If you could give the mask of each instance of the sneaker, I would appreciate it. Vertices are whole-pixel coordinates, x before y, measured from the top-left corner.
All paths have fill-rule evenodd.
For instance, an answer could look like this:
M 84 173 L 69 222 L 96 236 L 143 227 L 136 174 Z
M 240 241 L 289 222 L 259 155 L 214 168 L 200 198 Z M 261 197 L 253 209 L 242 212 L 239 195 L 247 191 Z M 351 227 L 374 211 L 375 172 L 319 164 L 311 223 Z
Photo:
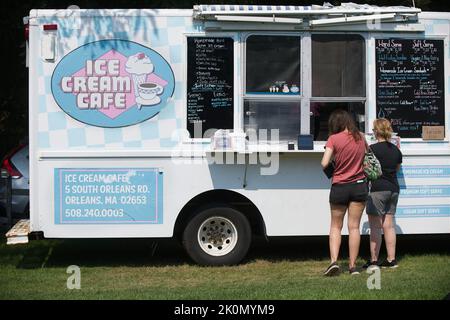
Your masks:
M 339 275 L 340 271 L 340 268 L 337 262 L 333 262 L 326 270 L 324 273 L 324 276 L 335 276 Z
M 384 268 L 397 268 L 398 266 L 398 265 L 395 259 L 389 262 L 387 259 L 385 260 L 381 263 L 381 267 Z
M 368 269 L 366 270 L 371 271 L 379 269 L 379 265 L 378 261 L 372 261 L 368 260 L 362 267 L 364 269 Z
M 357 269 L 356 267 L 352 267 L 354 268 L 349 268 L 349 274 L 352 275 L 359 275 L 360 273 Z

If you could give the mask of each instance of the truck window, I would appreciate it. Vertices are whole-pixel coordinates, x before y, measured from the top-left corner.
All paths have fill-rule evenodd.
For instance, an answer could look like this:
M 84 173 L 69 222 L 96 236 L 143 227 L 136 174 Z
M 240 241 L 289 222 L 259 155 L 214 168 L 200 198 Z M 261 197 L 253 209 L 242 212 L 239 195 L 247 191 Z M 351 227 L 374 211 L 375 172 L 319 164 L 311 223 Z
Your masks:
M 365 113 L 364 111 L 365 107 L 364 103 L 360 102 L 311 102 L 310 106 L 311 108 L 311 114 L 310 123 L 311 133 L 316 141 L 324 141 L 328 139 L 328 120 L 330 115 L 334 110 L 341 109 L 346 110 L 352 114 L 356 124 L 361 132 L 365 132 Z
M 300 102 L 295 101 L 269 100 L 246 99 L 244 103 L 244 123 L 246 130 L 250 129 L 259 132 L 259 129 L 263 129 L 267 130 L 267 139 L 272 140 L 276 140 L 274 136 L 271 135 L 271 129 L 279 129 L 279 141 L 287 141 L 291 140 L 295 141 L 300 131 Z M 259 138 L 264 140 L 263 137 L 259 137 Z
M 365 55 L 365 42 L 362 36 L 354 34 L 313 34 L 311 38 L 312 40 L 312 86 L 310 132 L 314 135 L 314 139 L 320 141 L 326 140 L 328 136 L 328 129 L 327 124 L 329 116 L 335 109 L 343 109 L 349 111 L 353 116 L 358 126 L 363 133 L 365 130 L 365 108 L 364 103 L 366 98 Z
M 300 130 L 300 105 L 301 91 L 300 76 L 301 56 L 300 45 L 301 37 L 297 35 L 275 35 L 250 35 L 246 41 L 246 47 L 244 105 L 244 130 L 253 129 L 258 130 L 267 129 L 270 136 L 270 129 L 278 129 L 280 141 L 296 140 Z M 273 140 L 274 137 L 267 137 Z

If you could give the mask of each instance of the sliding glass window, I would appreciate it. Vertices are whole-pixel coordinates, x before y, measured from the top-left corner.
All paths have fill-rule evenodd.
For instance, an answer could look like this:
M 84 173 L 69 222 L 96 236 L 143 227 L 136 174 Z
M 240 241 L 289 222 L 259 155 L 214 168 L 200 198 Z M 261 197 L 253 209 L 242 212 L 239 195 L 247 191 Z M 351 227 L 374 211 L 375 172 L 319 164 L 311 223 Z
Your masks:
M 361 131 L 365 131 L 365 103 L 366 97 L 365 54 L 365 41 L 362 36 L 355 34 L 312 34 L 312 93 L 310 110 L 311 120 L 310 124 L 311 132 L 314 136 L 315 140 L 326 140 L 328 136 L 327 122 L 330 115 L 335 109 L 343 109 L 349 111 L 353 116 Z
M 251 35 L 246 38 L 245 88 L 244 101 L 244 130 L 252 129 L 256 130 L 265 129 L 278 129 L 280 140 L 285 141 L 291 140 L 296 141 L 297 137 L 300 132 L 300 119 L 301 77 L 300 68 L 301 64 L 300 57 L 301 53 L 300 46 L 301 37 L 297 35 L 272 35 Z

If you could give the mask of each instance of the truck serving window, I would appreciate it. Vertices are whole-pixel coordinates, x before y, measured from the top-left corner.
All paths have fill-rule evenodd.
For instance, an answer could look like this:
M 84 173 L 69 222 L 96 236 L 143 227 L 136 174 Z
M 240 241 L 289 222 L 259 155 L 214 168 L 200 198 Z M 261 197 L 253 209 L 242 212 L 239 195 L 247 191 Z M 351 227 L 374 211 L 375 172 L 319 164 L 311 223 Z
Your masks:
M 365 73 L 365 42 L 362 36 L 354 34 L 313 34 L 311 38 L 312 42 L 311 55 L 312 53 L 312 78 L 311 117 L 310 128 L 315 140 L 326 140 L 328 136 L 327 122 L 330 114 L 337 109 L 344 109 L 348 111 L 353 115 L 355 120 L 361 131 L 365 132 L 365 109 L 366 89 L 365 84 L 366 80 Z
M 296 140 L 300 130 L 300 99 L 301 95 L 300 76 L 301 55 L 300 46 L 301 37 L 297 35 L 250 35 L 246 41 L 245 85 L 244 106 L 244 130 L 252 129 L 257 130 L 263 129 L 268 130 L 269 134 L 271 129 L 279 129 L 279 139 L 283 141 Z

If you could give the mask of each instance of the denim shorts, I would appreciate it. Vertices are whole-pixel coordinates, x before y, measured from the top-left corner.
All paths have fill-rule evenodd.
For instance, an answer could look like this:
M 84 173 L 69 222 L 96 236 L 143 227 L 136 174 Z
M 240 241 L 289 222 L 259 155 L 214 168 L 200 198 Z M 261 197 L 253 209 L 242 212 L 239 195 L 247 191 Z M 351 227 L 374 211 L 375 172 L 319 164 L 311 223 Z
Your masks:
M 368 184 L 366 180 L 359 180 L 355 182 L 343 184 L 333 184 L 330 191 L 329 202 L 333 204 L 347 205 L 351 202 L 364 202 L 367 200 L 368 192 Z
M 381 216 L 386 214 L 390 214 L 394 215 L 395 214 L 399 196 L 399 193 L 390 191 L 376 191 L 370 193 L 368 197 L 367 205 L 366 209 L 366 213 L 370 215 L 374 215 Z

